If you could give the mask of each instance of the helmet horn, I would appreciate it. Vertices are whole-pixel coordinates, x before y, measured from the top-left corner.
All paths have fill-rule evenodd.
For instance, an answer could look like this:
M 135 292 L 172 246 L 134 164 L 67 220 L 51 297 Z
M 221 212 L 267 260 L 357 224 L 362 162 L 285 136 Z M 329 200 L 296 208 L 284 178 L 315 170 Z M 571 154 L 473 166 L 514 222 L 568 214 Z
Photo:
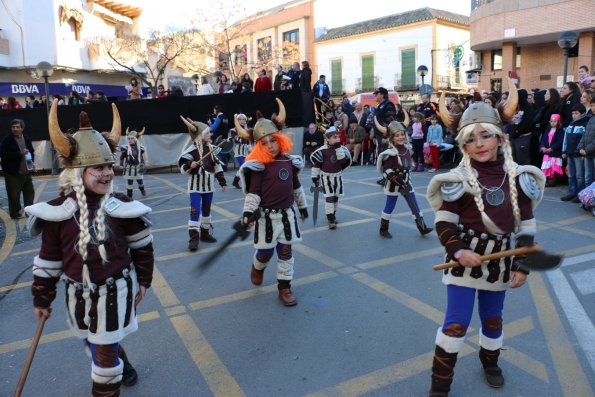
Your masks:
M 440 97 L 439 104 L 439 108 L 440 116 L 448 131 L 455 132 L 457 131 L 457 122 L 453 116 L 448 109 L 446 105 L 445 97 L 446 93 L 443 91 Z
M 377 129 L 385 136 L 386 136 L 387 132 L 387 127 L 381 125 L 377 119 L 376 115 L 375 117 L 374 115 L 374 122 Z
M 405 118 L 402 124 L 404 125 L 405 129 L 409 126 L 410 122 L 410 118 L 408 112 L 406 111 L 404 111 Z
M 280 99 L 278 98 L 276 98 L 276 100 L 278 104 L 279 109 L 279 113 L 276 117 L 277 122 L 283 125 L 285 123 L 286 117 L 286 111 L 284 105 Z
M 52 102 L 48 123 L 49 132 L 51 140 L 55 148 L 60 155 L 65 158 L 69 158 L 71 154 L 75 147 L 71 142 L 64 134 L 61 130 L 59 124 L 57 115 L 58 99 L 54 99 Z
M 505 122 L 510 122 L 515 114 L 518 103 L 518 92 L 512 80 L 509 76 L 505 76 L 508 83 L 509 91 L 509 95 L 507 101 L 502 105 L 501 105 L 499 109 L 501 116 Z
M 137 139 L 138 138 L 139 138 L 144 134 L 146 127 L 142 127 L 144 128 L 139 132 L 138 133 Z
M 112 129 L 110 135 L 110 139 L 117 145 L 118 145 L 120 140 L 121 134 L 121 119 L 117 108 L 115 104 L 116 103 L 112 103 L 113 116 L 113 120 Z
M 236 130 L 241 137 L 242 138 L 248 140 L 250 139 L 250 135 L 240 124 L 238 120 L 238 115 L 236 114 L 234 114 L 234 123 Z

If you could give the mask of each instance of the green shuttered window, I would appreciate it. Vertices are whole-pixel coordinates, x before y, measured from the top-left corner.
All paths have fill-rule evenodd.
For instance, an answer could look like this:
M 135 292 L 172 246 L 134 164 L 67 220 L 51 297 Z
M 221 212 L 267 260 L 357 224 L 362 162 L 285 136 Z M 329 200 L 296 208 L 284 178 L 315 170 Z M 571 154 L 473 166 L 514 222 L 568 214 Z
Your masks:
M 331 60 L 331 90 L 332 94 L 338 94 L 342 93 L 343 89 L 342 84 L 342 60 Z
M 401 50 L 401 89 L 410 89 L 416 87 L 416 79 L 415 56 L 415 49 Z

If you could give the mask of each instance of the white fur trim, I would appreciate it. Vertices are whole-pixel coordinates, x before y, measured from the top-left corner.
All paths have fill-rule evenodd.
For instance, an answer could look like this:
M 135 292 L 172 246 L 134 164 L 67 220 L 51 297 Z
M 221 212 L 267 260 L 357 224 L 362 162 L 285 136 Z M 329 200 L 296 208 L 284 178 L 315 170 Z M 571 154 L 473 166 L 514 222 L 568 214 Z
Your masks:
M 437 332 L 435 344 L 439 346 L 443 349 L 448 353 L 458 353 L 462 348 L 465 340 L 465 336 L 458 338 L 452 337 L 445 335 L 442 331 L 442 327 L 440 327 Z
M 325 144 L 314 151 L 310 156 L 310 160 L 312 163 L 317 162 L 322 163 L 323 161 L 323 156 L 322 151 L 328 148 L 329 146 Z
M 118 359 L 118 364 L 116 367 L 104 368 L 97 366 L 92 361 L 92 372 L 91 376 L 93 381 L 100 384 L 113 384 L 121 381 L 122 379 L 123 368 L 124 364 L 122 360 Z
M 104 207 L 109 216 L 116 218 L 127 219 L 140 217 L 148 214 L 152 211 L 151 208 L 138 201 L 124 202 L 120 200 L 115 197 L 110 197 L 104 205 Z
M 466 192 L 473 193 L 469 185 L 465 182 L 467 178 L 466 172 L 463 167 L 457 167 L 456 169 L 452 170 L 448 173 L 435 175 L 431 180 L 428 186 L 427 193 L 427 198 L 435 212 L 441 207 L 443 202 L 445 199 L 443 193 L 442 185 L 447 184 L 447 191 L 457 187 L 453 184 L 462 183 L 463 190 L 456 193 L 460 195 L 456 198 L 458 199 Z M 450 197 L 450 201 L 454 201 L 456 196 L 454 195 Z M 454 190 L 451 194 L 454 194 Z
M 239 170 L 239 175 L 241 183 L 242 190 L 244 194 L 248 194 L 248 187 L 246 181 L 247 174 L 251 172 L 261 172 L 265 170 L 265 165 L 255 160 L 249 160 L 242 165 Z
M 440 210 L 435 213 L 435 223 L 442 222 L 446 222 L 458 225 L 459 221 L 459 215 L 449 211 L 441 210 Z
M 248 193 L 245 198 L 243 210 L 243 212 L 248 212 L 252 213 L 256 211 L 260 205 L 261 199 L 261 197 L 257 195 L 252 193 Z
M 337 159 L 340 160 L 344 159 L 346 156 L 345 152 L 342 149 L 342 147 L 338 147 L 340 148 L 335 149 Z
M 321 169 L 318 167 L 312 167 L 311 171 L 312 173 L 312 178 L 316 178 L 320 177 Z
M 299 209 L 303 209 L 307 207 L 307 204 L 303 186 L 301 186 L 298 188 L 293 190 L 293 196 L 297 206 Z
M 392 219 L 391 218 L 391 214 L 388 214 L 384 212 L 382 212 L 381 215 L 381 219 L 388 220 Z
M 69 197 L 60 205 L 56 206 L 49 205 L 47 202 L 38 203 L 25 207 L 25 211 L 29 216 L 33 216 L 40 219 L 48 221 L 57 222 L 63 221 L 69 219 L 74 216 L 74 215 L 78 209 L 78 204 L 73 198 Z
M 199 221 L 195 221 L 189 220 L 188 223 L 189 230 L 190 229 L 198 230 L 200 226 L 200 222 Z
M 35 276 L 47 278 L 58 278 L 62 275 L 63 271 L 62 269 L 63 263 L 62 261 L 51 261 L 42 259 L 38 256 L 35 256 L 32 269 L 34 277 Z
M 518 233 L 517 231 L 516 236 L 517 238 L 522 235 L 529 235 L 533 236 L 535 235 L 537 230 L 536 227 L 536 220 L 537 219 L 534 218 L 530 219 L 521 221 L 520 227 Z
M 388 149 L 379 154 L 377 161 L 377 172 L 381 174 L 383 174 L 383 164 L 386 159 L 391 156 L 397 156 L 398 154 L 397 150 L 396 149 L 392 147 Z
M 152 234 L 149 235 L 139 240 L 133 241 L 129 241 L 128 244 L 128 248 L 131 249 L 138 249 L 146 246 L 151 243 L 152 243 L 153 239 L 153 238 Z
M 292 280 L 294 273 L 294 258 L 292 257 L 287 260 L 283 260 L 279 259 L 277 265 L 277 280 Z
M 496 350 L 500 349 L 503 345 L 503 332 L 500 337 L 495 339 L 491 338 L 488 337 L 484 335 L 481 328 L 480 327 L 479 338 L 479 345 L 485 349 L 493 351 Z
M 201 216 L 200 221 L 200 225 L 202 226 L 206 226 L 207 229 L 209 224 L 210 226 L 211 222 L 211 216 L 205 217 Z
M 532 207 L 535 208 L 542 200 L 545 188 L 546 178 L 542 171 L 536 167 L 528 165 L 517 165 L 515 170 L 518 178 L 519 184 L 523 192 L 528 198 L 532 200 Z
M 334 203 L 325 202 L 324 205 L 325 210 L 325 214 L 329 215 L 334 213 L 335 209 Z

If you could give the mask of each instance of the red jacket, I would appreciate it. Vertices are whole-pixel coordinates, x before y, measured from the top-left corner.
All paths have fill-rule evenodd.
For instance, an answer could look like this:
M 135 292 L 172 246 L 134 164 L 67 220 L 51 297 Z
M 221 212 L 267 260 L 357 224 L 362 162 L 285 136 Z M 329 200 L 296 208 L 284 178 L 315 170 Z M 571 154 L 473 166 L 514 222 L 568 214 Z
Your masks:
M 272 91 L 272 83 L 270 78 L 265 76 L 266 77 L 259 77 L 257 78 L 255 83 L 254 90 L 255 92 L 266 91 Z

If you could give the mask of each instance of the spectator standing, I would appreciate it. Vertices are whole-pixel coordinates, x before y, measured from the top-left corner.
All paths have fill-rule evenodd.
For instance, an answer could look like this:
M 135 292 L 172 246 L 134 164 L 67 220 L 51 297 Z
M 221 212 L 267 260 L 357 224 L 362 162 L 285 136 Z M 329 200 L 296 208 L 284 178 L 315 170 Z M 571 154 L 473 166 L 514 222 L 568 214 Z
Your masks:
M 228 80 L 227 76 L 223 74 L 220 78 L 217 89 L 217 93 L 221 94 L 225 93 L 231 89 L 231 85 Z
M 267 75 L 266 69 L 262 69 L 255 83 L 254 88 L 254 92 L 272 91 L 272 84 L 271 80 Z
M 25 108 L 34 108 L 39 106 L 39 102 L 37 101 L 33 95 L 30 95 L 25 98 L 25 104 L 26 102 Z
M 130 80 L 130 85 L 126 86 L 129 96 L 129 100 L 134 100 L 141 99 L 141 87 L 138 81 L 134 76 Z
M 591 116 L 587 124 L 585 132 L 578 145 L 579 155 L 584 157 L 585 175 L 585 186 L 590 186 L 595 180 L 595 117 Z M 595 113 L 595 97 L 592 97 L 590 101 L 590 109 L 592 114 Z
M 244 74 L 241 81 L 242 86 L 246 86 L 246 84 L 249 86 L 250 90 L 250 92 L 252 92 L 254 88 L 254 82 L 251 78 L 249 74 L 250 73 L 244 73 Z
M 290 77 L 290 82 L 292 90 L 293 89 L 299 89 L 300 87 L 300 77 L 301 73 L 300 66 L 299 62 L 294 62 L 293 65 L 292 69 L 288 71 L 287 76 Z
M 432 119 L 430 118 L 437 113 L 437 108 L 436 104 L 430 101 L 430 95 L 428 94 L 423 94 L 422 97 L 422 103 L 418 106 L 417 111 L 423 114 L 426 121 L 428 122 Z M 483 100 L 485 99 L 480 99 Z
M 83 101 L 79 94 L 75 91 L 71 91 L 71 95 L 68 101 L 68 105 L 78 105 L 83 103 Z
M 167 98 L 167 92 L 162 84 L 161 83 L 158 87 L 157 92 L 157 98 L 160 99 Z M 99 95 L 99 90 L 98 93 Z
M 330 90 L 327 83 L 326 84 L 326 79 L 325 75 L 320 75 L 319 80 L 314 84 L 313 89 L 314 97 L 321 101 L 315 101 L 315 106 L 317 114 L 316 115 L 318 123 L 323 121 L 321 115 L 324 113 L 323 108 L 323 104 L 320 102 L 327 103 L 330 98 Z
M 18 100 L 17 101 L 15 97 L 8 97 L 6 102 L 3 108 L 7 110 L 12 109 L 22 109 L 22 106 Z
M 443 131 L 442 127 L 438 122 L 437 115 L 433 114 L 430 119 L 432 123 L 428 127 L 426 142 L 429 146 L 430 153 L 432 158 L 432 166 L 433 168 L 428 171 L 433 172 L 437 171 L 440 167 L 440 146 L 443 142 Z
M 520 89 L 518 92 L 518 104 L 517 111 L 513 117 L 513 124 L 510 126 L 509 131 L 514 160 L 520 165 L 531 165 L 531 153 L 530 149 L 531 145 L 531 136 L 534 126 L 534 114 L 533 107 L 528 101 L 528 92 L 524 89 Z
M 210 95 L 214 94 L 214 91 L 212 87 L 208 82 L 205 76 L 204 76 L 202 77 L 201 78 L 201 83 L 198 89 L 197 95 Z
M 4 173 L 5 185 L 8 198 L 9 212 L 11 218 L 16 219 L 22 216 L 20 197 L 22 193 L 25 207 L 33 204 L 35 195 L 34 188 L 30 172 L 35 171 L 34 162 L 34 151 L 31 140 L 24 134 L 25 122 L 21 119 L 13 119 L 10 123 L 11 134 L 5 137 L 0 144 L 0 164 Z
M 562 126 L 565 128 L 572 122 L 573 118 L 572 114 L 572 110 L 576 104 L 580 104 L 580 98 L 581 94 L 579 86 L 573 82 L 566 82 L 563 87 L 560 93 L 561 99 L 561 105 Z
M 427 126 L 425 122 L 424 114 L 419 112 L 414 112 L 413 122 L 411 128 L 411 135 L 413 151 L 413 160 L 416 164 L 412 171 L 423 172 L 425 171 L 424 159 L 424 155 L 423 150 L 425 139 L 427 135 Z
M 277 74 L 275 75 L 274 82 L 273 86 L 275 91 L 277 91 L 281 90 L 281 85 L 284 74 L 283 66 L 281 65 L 279 65 L 277 69 Z
M 561 157 L 562 151 L 562 146 L 564 138 L 564 131 L 561 126 L 561 116 L 558 114 L 552 114 L 549 121 L 550 126 L 542 135 L 540 143 L 540 150 L 543 154 L 541 169 L 547 179 L 546 186 L 551 187 L 556 186 L 560 177 L 564 176 L 564 172 L 562 167 L 563 161 Z
M 583 158 L 579 155 L 578 146 L 585 132 L 589 118 L 585 115 L 586 111 L 585 107 L 581 103 L 574 105 L 572 112 L 573 120 L 567 128 L 566 126 L 562 149 L 562 157 L 567 159 L 568 167 L 568 193 L 560 199 L 563 201 L 571 201 L 578 204 L 580 201 L 577 196 L 578 192 L 585 187 L 584 168 L 584 163 Z
M 593 91 L 588 89 L 585 89 L 582 94 L 580 99 L 580 103 L 587 109 L 586 113 L 590 118 L 593 114 L 590 107 L 591 100 L 593 97 Z
M 312 70 L 310 69 L 309 62 L 307 61 L 302 61 L 302 70 L 300 76 L 300 86 L 303 92 L 310 92 L 312 91 L 311 86 L 312 88 L 311 78 L 312 80 Z

